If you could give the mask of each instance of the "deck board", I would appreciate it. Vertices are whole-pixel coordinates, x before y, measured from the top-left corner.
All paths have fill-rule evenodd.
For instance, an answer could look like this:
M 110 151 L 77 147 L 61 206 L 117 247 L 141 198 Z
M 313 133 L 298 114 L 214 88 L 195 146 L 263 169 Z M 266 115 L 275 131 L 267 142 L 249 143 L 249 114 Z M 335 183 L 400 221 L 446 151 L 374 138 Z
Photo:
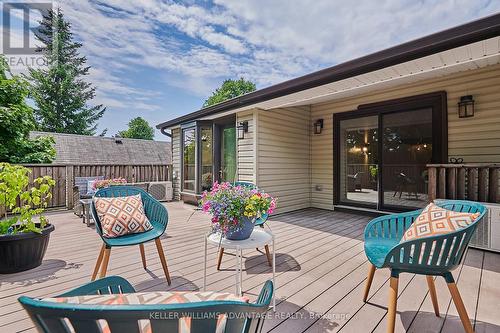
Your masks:
M 269 312 L 269 319 L 265 321 L 264 332 L 385 332 L 388 283 L 388 269 L 377 271 L 372 286 L 368 303 L 362 303 L 362 298 L 368 265 L 363 249 L 362 234 L 369 217 L 350 213 L 308 209 L 277 215 L 269 222 L 276 239 L 277 313 Z M 0 276 L 0 332 L 35 332 L 33 324 L 17 302 L 19 295 L 38 297 L 53 296 L 88 282 L 92 273 L 101 242 L 94 229 L 88 228 L 71 212 L 60 212 L 49 215 L 57 230 L 51 235 L 49 247 L 42 266 L 27 272 Z M 142 269 L 139 248 L 113 248 L 107 275 L 120 275 L 128 279 L 138 291 L 157 290 L 197 290 L 203 287 L 203 238 L 209 225 L 209 217 L 199 212 L 193 213 L 192 207 L 178 203 L 167 203 L 170 219 L 166 234 L 161 238 L 172 278 L 172 286 L 167 286 L 154 243 L 145 244 L 148 270 Z M 470 316 L 475 322 L 477 332 L 500 332 L 500 307 L 494 306 L 500 298 L 500 255 L 470 249 L 465 260 L 465 264 L 454 273 Z M 433 314 L 424 277 L 403 273 L 400 283 L 396 332 L 454 332 L 461 327 L 456 325 L 456 311 L 450 302 L 449 294 L 443 281 L 436 281 L 442 317 L 437 319 Z M 264 255 L 256 251 L 245 252 L 243 291 L 252 299 L 256 297 L 262 284 L 273 275 Z M 224 255 L 221 272 L 215 269 L 217 249 L 209 246 L 207 286 L 210 290 L 234 292 L 235 257 L 230 251 Z

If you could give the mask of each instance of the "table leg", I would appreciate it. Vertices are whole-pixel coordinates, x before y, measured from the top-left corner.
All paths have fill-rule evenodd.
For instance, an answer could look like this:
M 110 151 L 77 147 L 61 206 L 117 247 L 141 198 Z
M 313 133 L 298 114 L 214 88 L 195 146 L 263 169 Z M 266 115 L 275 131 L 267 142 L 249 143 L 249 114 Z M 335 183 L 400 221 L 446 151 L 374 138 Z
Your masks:
M 81 216 L 82 220 L 82 224 L 83 223 L 85 224 L 86 221 L 85 220 L 86 215 L 85 212 L 85 205 L 82 204 L 81 208 L 82 210 Z
M 239 273 L 238 271 L 240 266 L 239 259 L 239 248 L 236 248 L 236 259 L 235 276 L 235 283 L 236 281 L 235 288 L 235 293 L 238 297 L 239 295 Z
M 274 290 L 273 297 L 273 310 L 275 313 L 276 309 L 276 302 L 275 297 L 277 286 L 276 288 L 275 275 L 275 263 L 276 265 L 275 258 L 275 242 L 274 237 L 273 235 L 272 242 L 272 249 L 273 247 L 272 254 L 272 261 L 273 279 Z
M 87 227 L 90 227 L 90 206 L 87 206 L 86 213 L 86 217 Z
M 207 238 L 205 235 L 204 248 L 204 268 L 203 285 L 203 291 L 206 291 L 206 285 L 207 267 Z
M 240 253 L 240 286 L 239 295 L 242 296 L 243 282 L 243 275 L 242 271 L 243 265 L 243 251 L 241 248 Z

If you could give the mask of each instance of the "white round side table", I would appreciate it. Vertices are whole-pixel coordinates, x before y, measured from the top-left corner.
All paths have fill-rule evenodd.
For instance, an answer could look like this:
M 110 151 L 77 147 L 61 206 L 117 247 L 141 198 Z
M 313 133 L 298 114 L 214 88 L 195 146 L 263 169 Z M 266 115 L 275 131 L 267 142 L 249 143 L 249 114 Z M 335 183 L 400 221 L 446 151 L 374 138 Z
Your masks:
M 226 249 L 233 249 L 236 251 L 235 288 L 236 295 L 241 296 L 242 294 L 242 256 L 243 250 L 258 248 L 267 245 L 272 245 L 272 271 L 273 275 L 272 279 L 274 287 L 272 302 L 273 311 L 275 308 L 275 293 L 276 289 L 275 276 L 275 239 L 272 233 L 261 228 L 255 228 L 249 238 L 244 240 L 229 240 L 223 237 L 221 238 L 221 233 L 210 233 L 205 238 L 204 273 L 203 286 L 203 290 L 206 291 L 207 261 L 208 244 Z

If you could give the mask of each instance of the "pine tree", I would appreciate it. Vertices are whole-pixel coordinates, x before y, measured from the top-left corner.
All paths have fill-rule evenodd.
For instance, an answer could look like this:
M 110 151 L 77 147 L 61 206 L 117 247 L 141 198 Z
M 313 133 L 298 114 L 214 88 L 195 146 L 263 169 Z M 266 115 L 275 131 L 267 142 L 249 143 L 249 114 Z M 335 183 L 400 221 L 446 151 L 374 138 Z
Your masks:
M 82 44 L 74 41 L 70 23 L 65 20 L 60 9 L 49 11 L 42 19 L 40 27 L 35 34 L 38 41 L 42 42 L 43 46 L 39 47 L 38 51 L 42 53 L 48 64 L 47 68 L 29 69 L 30 95 L 35 103 L 35 115 L 41 131 L 89 135 L 94 135 L 97 127 L 97 122 L 103 115 L 106 109 L 103 105 L 89 106 L 88 102 L 95 98 L 95 88 L 92 84 L 85 81 L 83 77 L 89 74 L 90 66 L 86 66 L 86 57 L 80 55 L 78 51 Z

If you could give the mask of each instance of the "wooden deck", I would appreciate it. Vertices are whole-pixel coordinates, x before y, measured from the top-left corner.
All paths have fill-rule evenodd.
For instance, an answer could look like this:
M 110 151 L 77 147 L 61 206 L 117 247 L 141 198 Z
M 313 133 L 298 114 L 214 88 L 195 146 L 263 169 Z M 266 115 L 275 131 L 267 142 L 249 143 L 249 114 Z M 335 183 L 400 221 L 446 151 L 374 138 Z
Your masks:
M 363 251 L 362 232 L 369 218 L 355 214 L 309 209 L 276 216 L 271 219 L 270 225 L 277 239 L 277 313 L 271 313 L 264 326 L 264 332 L 385 332 L 388 288 L 388 270 L 376 272 L 368 304 L 361 301 L 367 270 L 367 261 Z M 52 213 L 50 219 L 56 226 L 42 267 L 26 272 L 10 275 L 0 275 L 0 333 L 34 331 L 33 324 L 16 300 L 21 295 L 40 297 L 55 295 L 89 281 L 100 247 L 100 239 L 93 228 L 87 228 L 72 212 Z M 203 263 L 203 238 L 209 223 L 208 217 L 200 212 L 193 213 L 192 207 L 178 203 L 168 203 L 170 219 L 166 234 L 162 240 L 172 278 L 172 287 L 166 284 L 154 244 L 146 244 L 148 270 L 143 270 L 138 247 L 112 249 L 108 275 L 119 275 L 128 279 L 139 291 L 152 290 L 196 290 L 202 287 Z M 500 332 L 500 255 L 469 249 L 463 265 L 454 272 L 466 307 L 477 332 Z M 404 273 L 400 280 L 396 332 L 462 332 L 460 320 L 442 278 L 436 281 L 441 315 L 440 319 L 434 316 L 425 278 Z M 243 290 L 251 299 L 255 298 L 264 281 L 272 276 L 264 255 L 256 251 L 250 251 L 245 254 Z M 236 259 L 230 253 L 224 256 L 221 271 L 215 271 L 216 248 L 209 248 L 208 289 L 234 292 L 233 266 Z

